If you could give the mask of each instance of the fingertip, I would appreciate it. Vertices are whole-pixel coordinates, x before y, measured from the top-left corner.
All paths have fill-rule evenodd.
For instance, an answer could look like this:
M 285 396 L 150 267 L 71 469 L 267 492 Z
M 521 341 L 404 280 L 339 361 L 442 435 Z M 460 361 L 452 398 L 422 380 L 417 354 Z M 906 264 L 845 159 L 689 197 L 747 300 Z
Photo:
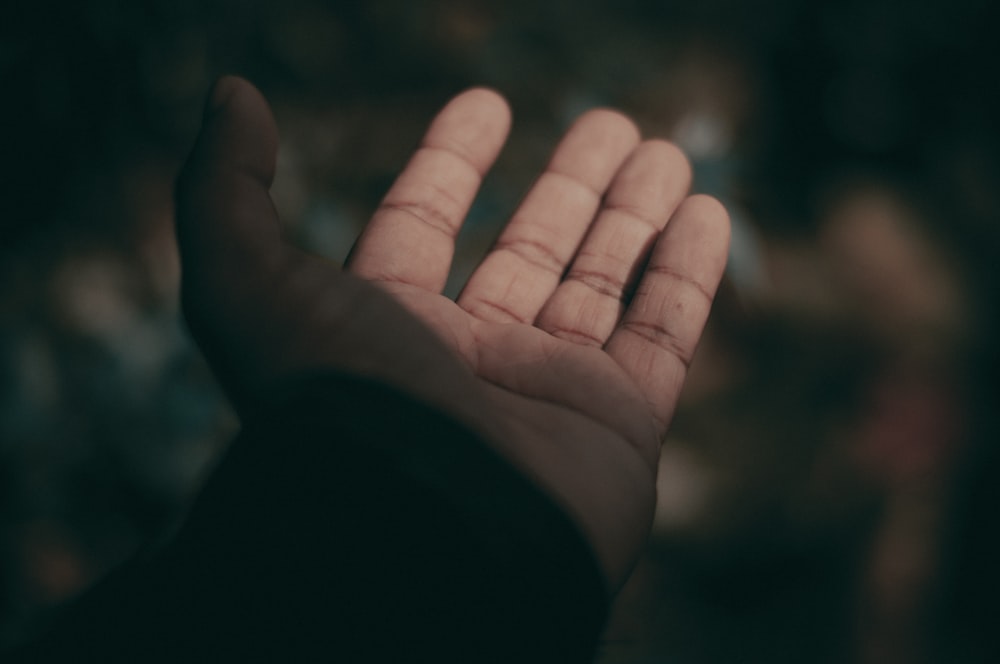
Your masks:
M 605 207 L 631 209 L 635 212 L 643 211 L 642 216 L 658 228 L 662 228 L 689 193 L 693 177 L 693 171 L 687 156 L 673 143 L 660 139 L 647 139 L 636 146 L 618 172 L 605 198 Z
M 466 98 L 491 113 L 499 121 L 501 121 L 509 127 L 512 115 L 510 108 L 510 104 L 504 96 L 498 91 L 492 88 L 484 86 L 477 86 L 459 94 L 455 99 Z
M 567 131 L 550 159 L 547 170 L 572 175 L 599 196 L 603 196 L 615 174 L 640 142 L 640 132 L 634 122 L 624 114 L 607 108 L 600 108 L 587 111 L 577 119 Z
M 684 215 L 692 217 L 700 222 L 706 232 L 711 234 L 717 241 L 724 242 L 727 248 L 730 242 L 731 230 L 730 216 L 728 210 L 723 203 L 713 196 L 702 194 L 694 194 L 685 199 L 681 206 Z
M 707 292 L 713 293 L 728 261 L 731 234 L 730 217 L 727 209 L 717 198 L 703 194 L 696 194 L 685 198 L 667 225 L 656 250 L 674 256 L 668 261 L 693 262 L 684 269 L 696 276 Z M 680 246 L 689 247 L 691 254 L 683 257 L 675 251 Z
M 217 78 L 207 97 L 201 133 L 192 155 L 192 160 L 205 165 L 226 163 L 258 180 L 266 187 L 270 187 L 278 144 L 277 128 L 269 105 L 261 92 L 251 83 L 245 79 L 234 75 L 227 75 Z
M 229 75 L 225 75 L 218 78 L 213 85 L 208 96 L 205 108 L 206 116 L 215 113 L 223 109 L 232 99 L 237 92 L 241 84 L 246 84 L 246 81 L 236 76 Z
M 278 226 L 268 192 L 275 173 L 278 140 L 277 128 L 268 104 L 261 93 L 250 82 L 235 76 L 223 76 L 214 83 L 206 100 L 205 116 L 197 139 L 186 162 L 178 174 L 174 192 L 177 234 L 185 269 L 205 267 L 220 256 L 266 255 L 279 236 Z
M 254 83 L 241 76 L 232 74 L 226 74 L 218 77 L 214 82 L 210 90 L 208 101 L 209 107 L 221 108 L 240 97 L 253 96 L 263 99 L 263 95 Z
M 689 158 L 685 152 L 675 144 L 667 140 L 655 138 L 645 140 L 636 150 L 636 154 L 647 154 L 659 165 L 662 172 L 670 173 L 671 177 L 679 179 L 683 186 L 681 188 L 685 194 L 689 191 L 693 178 L 693 168 Z
M 624 143 L 628 143 L 634 146 L 639 144 L 641 140 L 641 132 L 637 124 L 625 113 L 616 109 L 607 107 L 598 107 L 589 110 L 584 113 L 574 122 L 574 126 L 583 126 L 594 125 L 602 127 L 604 132 L 615 135 Z
M 469 89 L 452 98 L 436 116 L 424 137 L 423 146 L 448 149 L 462 156 L 482 175 L 491 167 L 509 133 L 511 122 L 511 110 L 504 97 L 490 88 L 478 87 Z
M 266 99 L 257 87 L 247 79 L 236 75 L 222 75 L 216 79 L 209 90 L 204 107 L 204 112 L 206 120 L 222 112 L 237 112 L 245 108 L 263 107 L 270 109 Z

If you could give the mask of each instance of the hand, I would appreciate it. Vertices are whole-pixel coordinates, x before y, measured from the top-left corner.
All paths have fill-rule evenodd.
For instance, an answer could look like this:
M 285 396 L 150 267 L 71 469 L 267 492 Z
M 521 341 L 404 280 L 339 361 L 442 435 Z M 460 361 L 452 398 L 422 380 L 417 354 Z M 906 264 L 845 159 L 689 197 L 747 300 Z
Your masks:
M 196 146 L 177 184 L 178 235 L 183 265 L 182 302 L 190 327 L 239 413 L 252 412 L 265 387 L 299 371 L 323 367 L 373 377 L 393 385 L 463 421 L 544 490 L 575 520 L 597 555 L 611 590 L 623 582 L 650 529 L 659 445 L 669 423 L 726 260 L 729 232 L 727 214 L 718 202 L 703 196 L 686 197 L 691 172 L 681 152 L 664 141 L 640 141 L 636 127 L 619 113 L 599 109 L 583 115 L 562 139 L 550 162 L 456 302 L 441 295 L 452 260 L 455 237 L 482 180 L 505 140 L 511 119 L 505 102 L 494 92 L 476 88 L 454 98 L 433 121 L 423 141 L 358 240 L 343 270 L 286 242 L 268 191 L 275 169 L 278 133 L 266 102 L 250 84 L 234 77 L 216 83 Z

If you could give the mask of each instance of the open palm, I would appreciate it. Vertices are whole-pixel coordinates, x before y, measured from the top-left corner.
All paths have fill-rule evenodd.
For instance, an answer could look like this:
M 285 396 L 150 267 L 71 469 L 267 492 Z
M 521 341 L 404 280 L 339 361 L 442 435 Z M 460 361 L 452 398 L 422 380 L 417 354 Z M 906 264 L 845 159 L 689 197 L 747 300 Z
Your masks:
M 463 421 L 556 500 L 577 523 L 595 551 L 611 588 L 622 582 L 650 527 L 659 443 L 667 428 L 725 263 L 729 226 L 724 209 L 710 197 L 686 197 L 691 175 L 684 156 L 667 142 L 641 140 L 633 124 L 615 111 L 589 111 L 567 132 L 547 167 L 456 301 L 443 297 L 456 236 L 483 177 L 505 141 L 510 122 L 507 104 L 493 92 L 475 88 L 453 99 L 434 120 L 423 141 L 362 234 L 343 270 L 286 242 L 268 191 L 274 171 L 278 135 L 266 103 L 253 87 L 238 78 L 223 78 L 215 87 L 200 138 L 178 184 L 178 234 L 184 271 L 183 304 L 191 328 L 241 415 L 254 412 L 268 387 L 299 372 L 327 368 L 385 381 Z

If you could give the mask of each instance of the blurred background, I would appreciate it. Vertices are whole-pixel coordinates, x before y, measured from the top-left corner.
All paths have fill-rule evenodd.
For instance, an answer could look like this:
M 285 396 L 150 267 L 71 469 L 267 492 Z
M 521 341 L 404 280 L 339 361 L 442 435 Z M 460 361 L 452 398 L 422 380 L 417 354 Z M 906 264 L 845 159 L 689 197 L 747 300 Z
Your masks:
M 273 105 L 283 137 L 274 197 L 291 234 L 306 247 L 340 260 L 439 106 L 467 85 L 493 85 L 510 99 L 515 119 L 512 139 L 486 184 L 461 238 L 453 291 L 487 247 L 574 116 L 595 105 L 614 106 L 632 115 L 647 134 L 668 137 L 687 150 L 696 168 L 695 189 L 723 199 L 734 218 L 734 237 L 729 271 L 663 454 L 655 529 L 647 553 L 616 604 L 599 660 L 603 664 L 770 662 L 997 662 L 998 451 L 997 261 L 1000 257 L 1000 139 L 996 4 L 982 0 L 852 1 L 726 0 L 547 2 L 186 0 L 41 2 L 8 9 L 1 25 L 0 248 L 0 635 L 15 637 L 24 621 L 71 596 L 170 527 L 238 425 L 178 319 L 178 265 L 172 234 L 172 180 L 193 140 L 207 88 L 220 73 L 242 73 L 259 85 Z

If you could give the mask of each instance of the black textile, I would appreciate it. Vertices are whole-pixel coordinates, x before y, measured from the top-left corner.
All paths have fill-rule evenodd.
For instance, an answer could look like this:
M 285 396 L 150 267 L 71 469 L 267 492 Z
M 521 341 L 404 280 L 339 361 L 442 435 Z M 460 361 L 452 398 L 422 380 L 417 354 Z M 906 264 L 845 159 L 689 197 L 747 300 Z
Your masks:
M 467 429 L 438 412 L 382 385 L 344 376 L 324 375 L 307 378 L 275 395 L 266 411 L 251 419 L 206 484 L 181 530 L 167 545 L 119 570 L 67 609 L 45 633 L 4 662 L 224 662 L 228 661 L 439 662 L 586 662 L 592 660 L 609 601 L 595 559 L 574 525 L 547 497 Z

